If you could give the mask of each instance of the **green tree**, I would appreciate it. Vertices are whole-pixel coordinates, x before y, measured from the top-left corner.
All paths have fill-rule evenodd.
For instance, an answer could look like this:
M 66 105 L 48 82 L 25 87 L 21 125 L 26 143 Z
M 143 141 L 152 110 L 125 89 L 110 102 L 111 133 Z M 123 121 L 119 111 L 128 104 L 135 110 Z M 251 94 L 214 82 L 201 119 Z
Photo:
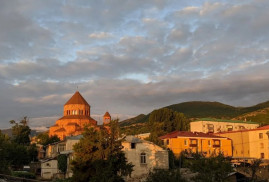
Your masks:
M 172 182 L 186 182 L 186 181 L 181 175 L 179 170 L 172 170 L 158 169 L 154 169 L 154 170 L 150 172 L 146 180 L 146 182 L 165 182 L 163 181 Z
M 8 136 L 2 133 L 0 129 L 0 173 L 8 174 L 10 172 L 9 169 L 10 162 L 8 160 L 8 152 L 7 148 L 9 140 Z
M 74 181 L 83 182 L 87 181 L 94 182 L 108 182 L 117 182 L 124 181 L 122 177 L 125 176 L 130 175 L 132 170 L 133 165 L 127 162 L 123 152 L 121 150 L 121 141 L 119 138 L 119 133 L 118 120 L 114 120 L 109 123 L 110 130 L 103 128 L 98 131 L 90 127 L 85 129 L 83 136 L 80 140 L 74 147 L 75 154 L 75 158 L 71 165 L 73 165 L 72 169 L 74 174 L 73 177 Z
M 58 169 L 65 174 L 67 170 L 67 156 L 63 154 L 59 154 L 61 155 L 58 155 L 57 159 L 58 165 Z
M 12 138 L 13 142 L 18 143 L 16 144 L 29 145 L 30 143 L 30 136 L 31 130 L 27 124 L 29 121 L 29 119 L 25 116 L 18 124 L 16 121 L 12 120 L 9 122 L 13 125 L 12 128 Z
M 150 128 L 150 135 L 149 140 L 155 143 L 156 144 L 161 145 L 161 141 L 158 137 L 165 134 L 176 130 L 179 131 L 187 131 L 189 128 L 189 120 L 185 117 L 183 113 L 180 113 L 167 108 L 163 108 L 161 109 L 155 110 L 150 114 L 148 124 L 148 128 Z
M 45 132 L 38 134 L 37 137 L 38 142 L 37 143 L 45 146 L 46 145 L 56 142 L 60 141 L 60 139 L 55 135 L 50 137 L 48 133 L 49 132 Z
M 233 171 L 232 167 L 229 161 L 221 154 L 217 156 L 212 156 L 208 158 L 206 158 L 198 154 L 194 154 L 194 158 L 190 163 L 190 169 L 194 172 L 198 172 L 198 174 L 194 179 L 194 181 L 201 182 L 223 182 L 224 180 L 228 175 L 230 173 Z

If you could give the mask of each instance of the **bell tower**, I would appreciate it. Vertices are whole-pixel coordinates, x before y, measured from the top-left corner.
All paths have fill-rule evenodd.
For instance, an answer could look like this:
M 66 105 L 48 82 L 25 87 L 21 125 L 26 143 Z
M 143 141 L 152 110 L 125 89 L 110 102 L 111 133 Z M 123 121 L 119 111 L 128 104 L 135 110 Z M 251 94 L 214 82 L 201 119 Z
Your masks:
M 109 112 L 106 112 L 103 117 L 103 125 L 106 125 L 110 123 L 111 119 L 111 114 L 110 116 Z

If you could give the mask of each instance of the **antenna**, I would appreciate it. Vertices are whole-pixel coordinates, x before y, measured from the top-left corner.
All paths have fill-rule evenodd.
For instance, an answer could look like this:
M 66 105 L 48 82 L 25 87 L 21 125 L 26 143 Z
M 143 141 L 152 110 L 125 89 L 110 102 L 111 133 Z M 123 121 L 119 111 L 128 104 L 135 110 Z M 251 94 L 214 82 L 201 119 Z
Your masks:
M 77 92 L 78 90 L 78 85 L 77 87 Z

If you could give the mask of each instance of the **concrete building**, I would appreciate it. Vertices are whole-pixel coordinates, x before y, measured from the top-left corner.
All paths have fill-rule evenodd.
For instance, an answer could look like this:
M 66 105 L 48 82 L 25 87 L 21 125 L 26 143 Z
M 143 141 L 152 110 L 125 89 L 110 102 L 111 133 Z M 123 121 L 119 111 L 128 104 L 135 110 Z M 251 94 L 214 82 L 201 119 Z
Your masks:
M 62 141 L 66 136 L 73 136 L 82 134 L 83 130 L 85 126 L 90 126 L 98 129 L 97 122 L 97 121 L 92 118 L 91 117 L 91 107 L 78 91 L 65 103 L 63 111 L 63 117 L 57 120 L 55 125 L 51 126 L 49 130 L 49 136 L 57 135 Z M 111 118 L 109 113 L 107 111 L 104 117 L 104 124 L 108 124 L 109 123 Z
M 168 151 L 156 145 L 151 142 L 140 139 L 133 136 L 126 136 L 125 140 L 122 143 L 123 149 L 122 149 L 124 152 L 128 162 L 130 162 L 134 165 L 132 174 L 132 178 L 142 178 L 146 176 L 150 171 L 151 170 L 155 168 L 164 169 L 168 169 L 169 167 Z
M 229 138 L 232 140 L 233 152 L 233 157 L 236 158 L 245 158 L 243 159 L 252 158 L 269 159 L 269 125 L 261 127 L 254 129 L 245 130 L 237 131 L 233 131 L 218 133 L 216 135 Z
M 259 124 L 255 122 L 246 121 L 230 120 L 215 119 L 207 118 L 201 118 L 200 120 L 194 121 L 190 123 L 190 131 L 193 132 L 213 133 L 216 133 L 230 131 L 236 131 L 248 129 L 254 129 L 259 127 Z
M 66 177 L 72 177 L 73 173 L 72 172 L 70 163 L 73 158 L 73 146 L 77 143 L 79 142 L 80 138 L 82 138 L 82 135 L 78 135 L 76 136 L 66 137 L 65 140 L 51 144 L 46 147 L 46 158 L 43 160 L 41 160 L 41 177 L 45 179 L 51 179 L 55 177 L 60 175 L 60 171 L 58 169 L 57 156 L 61 154 L 63 154 L 67 155 L 67 170 L 65 178 Z
M 173 151 L 174 155 L 179 157 L 182 152 L 189 153 L 195 153 L 197 152 L 202 154 L 208 157 L 214 154 L 217 155 L 220 153 L 224 154 L 224 156 L 232 156 L 232 142 L 229 138 L 225 137 L 216 136 L 211 134 L 207 134 L 200 132 L 177 131 L 176 131 L 169 133 L 166 135 L 160 137 L 166 147 Z

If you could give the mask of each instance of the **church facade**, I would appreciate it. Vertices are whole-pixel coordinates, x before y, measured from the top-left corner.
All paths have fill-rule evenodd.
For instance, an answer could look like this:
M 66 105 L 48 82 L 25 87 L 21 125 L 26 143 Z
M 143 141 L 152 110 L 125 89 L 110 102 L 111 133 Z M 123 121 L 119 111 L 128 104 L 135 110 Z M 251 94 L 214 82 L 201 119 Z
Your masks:
M 89 126 L 97 129 L 99 128 L 97 125 L 97 121 L 92 118 L 91 115 L 91 107 L 78 91 L 65 103 L 63 111 L 63 117 L 62 117 L 56 121 L 55 125 L 51 126 L 49 130 L 49 136 L 52 136 L 57 135 L 62 141 L 65 137 L 70 136 L 74 136 L 82 134 L 84 127 Z M 104 124 L 108 124 L 110 122 L 111 118 L 110 113 L 106 112 L 103 118 Z

